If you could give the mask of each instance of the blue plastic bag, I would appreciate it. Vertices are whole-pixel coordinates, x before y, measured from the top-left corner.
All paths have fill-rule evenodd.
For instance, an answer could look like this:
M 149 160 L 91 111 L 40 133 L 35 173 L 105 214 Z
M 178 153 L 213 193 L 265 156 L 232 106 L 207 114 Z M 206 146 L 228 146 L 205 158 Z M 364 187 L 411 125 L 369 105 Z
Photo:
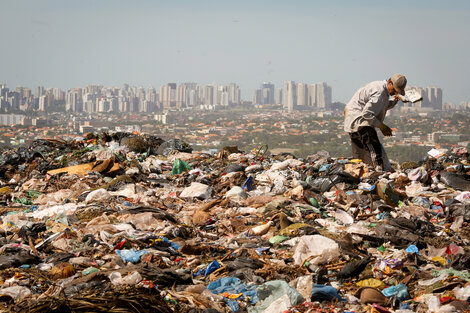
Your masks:
M 259 286 L 255 285 L 248 286 L 239 279 L 235 277 L 224 277 L 210 283 L 207 287 L 208 290 L 215 294 L 219 294 L 221 293 L 228 292 L 232 294 L 236 294 L 243 293 L 243 297 L 249 297 L 250 301 L 248 302 L 254 305 L 258 302 L 257 290 L 255 289 Z
M 419 249 L 414 245 L 410 245 L 405 251 L 408 253 L 415 253 L 419 255 Z
M 338 290 L 331 286 L 324 285 L 318 284 L 314 284 L 312 289 L 311 296 L 311 301 L 330 301 L 334 299 L 338 299 L 340 301 L 347 301 L 339 295 Z
M 116 250 L 116 254 L 122 258 L 124 260 L 122 261 L 136 263 L 140 261 L 140 257 L 143 255 L 149 253 L 145 250 L 138 250 L 138 251 L 130 249 L 125 249 L 121 250 Z
M 320 166 L 318 171 L 321 172 L 327 171 L 331 166 L 331 164 L 324 164 L 326 165 L 322 165 Z
M 163 237 L 162 240 L 162 242 L 169 243 L 171 248 L 172 248 L 176 250 L 178 250 L 182 248 L 182 246 L 176 243 L 172 242 L 165 237 Z
M 408 295 L 407 287 L 403 284 L 398 284 L 400 285 L 392 286 L 382 290 L 382 294 L 386 296 L 386 297 L 390 297 L 396 295 L 398 300 L 400 301 L 404 301 L 410 298 L 409 293 Z
M 215 260 L 209 264 L 206 269 L 204 273 L 204 277 L 206 277 L 216 270 L 220 268 L 220 265 L 217 260 Z
M 255 190 L 253 183 L 254 185 L 254 181 L 252 176 L 251 176 L 247 178 L 242 187 L 242 189 L 249 191 L 253 190 L 254 188 Z

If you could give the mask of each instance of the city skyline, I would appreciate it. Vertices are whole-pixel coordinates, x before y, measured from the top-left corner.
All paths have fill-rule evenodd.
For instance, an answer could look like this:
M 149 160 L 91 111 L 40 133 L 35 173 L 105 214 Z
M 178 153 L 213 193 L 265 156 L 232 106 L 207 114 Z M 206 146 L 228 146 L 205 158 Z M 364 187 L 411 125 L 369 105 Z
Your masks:
M 125 84 L 119 87 L 115 86 L 93 85 L 72 88 L 65 91 L 56 87 L 46 88 L 38 85 L 34 90 L 21 86 L 11 89 L 5 83 L 0 83 L 0 113 L 65 111 L 70 112 L 143 112 L 148 113 L 169 110 L 195 109 L 212 110 L 222 107 L 229 107 L 244 104 L 257 105 L 271 105 L 280 106 L 288 112 L 310 109 L 322 111 L 337 110 L 342 103 L 332 101 L 332 87 L 325 82 L 310 83 L 289 81 L 284 81 L 284 88 L 276 88 L 275 84 L 268 82 L 260 83 L 260 89 L 254 90 L 252 102 L 241 98 L 241 88 L 235 83 L 220 85 L 215 83 L 208 85 L 200 85 L 196 82 L 174 83 L 168 83 L 157 89 L 153 87 L 146 88 Z M 412 89 L 421 95 L 422 100 L 414 103 L 401 103 L 405 109 L 424 111 L 457 108 L 454 103 L 447 103 L 443 106 L 443 92 L 441 88 L 433 86 L 408 86 L 407 89 Z M 469 102 L 463 102 L 458 105 L 466 107 Z
M 280 86 L 286 80 L 311 82 L 326 81 L 335 89 L 334 101 L 347 102 L 357 88 L 371 81 L 385 79 L 397 71 L 406 74 L 409 84 L 420 86 L 438 86 L 445 90 L 444 101 L 457 103 L 469 101 L 470 91 L 466 86 L 466 78 L 470 65 L 466 53 L 470 47 L 466 32 L 470 25 L 470 2 L 457 0 L 449 2 L 420 0 L 411 2 L 399 0 L 392 2 L 362 1 L 243 1 L 141 1 L 132 3 L 125 1 L 67 1 L 49 0 L 43 1 L 20 0 L 3 2 L 0 7 L 4 15 L 0 21 L 0 25 L 4 31 L 2 41 L 9 44 L 0 52 L 0 80 L 11 86 L 23 85 L 32 88 L 39 85 L 56 86 L 65 90 L 78 86 L 100 83 L 111 86 L 119 86 L 125 83 L 138 86 L 162 86 L 168 81 L 198 81 L 203 83 L 236 81 L 243 92 L 241 98 L 250 99 L 259 82 L 268 81 Z

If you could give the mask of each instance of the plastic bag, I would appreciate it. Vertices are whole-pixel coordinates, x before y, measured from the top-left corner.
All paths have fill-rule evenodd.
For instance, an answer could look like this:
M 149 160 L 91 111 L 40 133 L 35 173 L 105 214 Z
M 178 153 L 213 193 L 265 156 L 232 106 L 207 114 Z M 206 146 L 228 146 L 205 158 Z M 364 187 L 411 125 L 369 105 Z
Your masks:
M 390 297 L 396 295 L 398 300 L 401 301 L 403 301 L 409 299 L 410 297 L 408 293 L 407 288 L 404 284 L 397 284 L 399 285 L 389 287 L 383 290 L 382 289 L 382 294 L 386 296 L 386 297 Z
M 259 313 L 263 312 L 272 305 L 271 304 L 280 298 L 287 296 L 291 305 L 296 305 L 301 303 L 305 300 L 300 293 L 296 290 L 288 285 L 287 282 L 280 280 L 273 280 L 260 285 L 257 289 L 259 301 L 259 304 L 253 307 L 249 307 L 248 310 L 249 313 Z
M 124 260 L 122 261 L 136 263 L 140 261 L 140 257 L 143 255 L 149 253 L 145 250 L 138 250 L 138 251 L 130 249 L 125 249 L 121 250 L 116 250 L 116 254 L 122 258 Z
M 9 287 L 0 289 L 0 295 L 4 295 L 9 296 L 15 300 L 15 301 L 22 298 L 27 297 L 31 295 L 31 291 L 28 288 L 20 286 L 12 286 L 14 287 Z
M 470 191 L 466 191 L 459 194 L 455 199 L 461 202 L 466 204 L 470 204 Z
M 176 159 L 174 162 L 171 174 L 174 175 L 183 173 L 183 172 L 192 170 L 188 163 L 180 159 Z
M 325 301 L 323 300 L 330 301 L 336 299 L 340 301 L 346 301 L 346 299 L 342 298 L 339 294 L 337 289 L 331 286 L 316 284 L 314 284 L 312 290 L 311 297 L 311 301 Z
M 207 185 L 200 183 L 196 182 L 192 182 L 190 186 L 185 188 L 181 193 L 180 196 L 182 198 L 193 198 L 206 199 L 210 198 L 210 197 L 212 193 L 212 188 Z
M 470 284 L 469 286 L 463 287 L 462 288 L 458 287 L 454 288 L 453 291 L 457 299 L 461 300 L 466 301 L 470 298 Z
M 196 277 L 202 274 L 204 274 L 204 277 L 206 277 L 216 270 L 220 268 L 220 265 L 217 260 L 215 260 L 209 264 L 206 268 L 201 269 L 196 273 L 193 275 Z
M 419 167 L 413 170 L 408 173 L 408 178 L 412 181 L 416 181 L 425 182 L 428 178 L 428 174 L 425 168 L 423 167 Z
M 302 265 L 304 261 L 311 257 L 313 257 L 309 262 L 317 265 L 325 263 L 333 260 L 339 257 L 339 245 L 333 240 L 323 236 L 319 235 L 311 235 L 309 236 L 304 236 L 295 238 L 290 240 L 285 243 L 288 244 L 294 244 L 296 245 L 293 257 L 295 265 Z

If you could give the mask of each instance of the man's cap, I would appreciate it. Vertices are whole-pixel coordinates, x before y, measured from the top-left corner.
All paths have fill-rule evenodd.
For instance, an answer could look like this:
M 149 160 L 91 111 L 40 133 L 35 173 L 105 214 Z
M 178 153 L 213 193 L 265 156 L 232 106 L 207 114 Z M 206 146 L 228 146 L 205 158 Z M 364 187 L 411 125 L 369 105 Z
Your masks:
M 397 74 L 392 75 L 390 79 L 396 92 L 402 95 L 406 94 L 405 93 L 405 88 L 407 84 L 407 80 L 405 76 L 397 73 Z

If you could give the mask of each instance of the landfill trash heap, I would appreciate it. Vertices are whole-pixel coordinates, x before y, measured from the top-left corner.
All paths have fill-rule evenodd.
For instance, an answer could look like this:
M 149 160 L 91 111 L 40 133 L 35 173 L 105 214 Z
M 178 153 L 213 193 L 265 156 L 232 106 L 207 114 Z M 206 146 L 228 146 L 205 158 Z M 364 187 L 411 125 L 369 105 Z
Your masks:
M 393 172 L 379 172 L 358 160 L 332 157 L 322 150 L 301 160 L 290 154 L 271 155 L 268 150 L 239 151 L 237 146 L 224 147 L 217 154 L 193 153 L 189 145 L 178 139 L 165 141 L 153 136 L 125 133 L 88 134 L 83 140 L 42 139 L 34 141 L 30 146 L 1 151 L 0 160 L 1 241 L 0 250 L 0 312 L 240 312 L 259 313 L 304 312 L 464 312 L 470 310 L 470 261 L 469 240 L 470 202 L 469 155 L 465 149 L 446 151 L 433 149 L 423 162 L 393 163 Z

